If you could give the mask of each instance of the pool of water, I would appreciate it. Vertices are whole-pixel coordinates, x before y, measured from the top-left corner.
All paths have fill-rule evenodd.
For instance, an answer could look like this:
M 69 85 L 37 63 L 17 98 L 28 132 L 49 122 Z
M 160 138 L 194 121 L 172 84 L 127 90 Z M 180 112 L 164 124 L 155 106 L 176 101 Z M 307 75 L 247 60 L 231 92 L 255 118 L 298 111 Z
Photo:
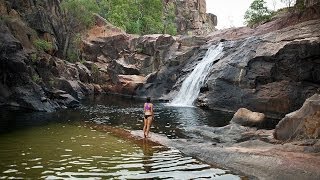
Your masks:
M 24 112 L 17 110 L 0 109 L 0 179 L 85 179 L 188 179 L 206 178 L 213 179 L 240 179 L 241 177 L 230 172 L 201 162 L 191 157 L 184 156 L 177 150 L 164 147 L 146 140 L 133 141 L 116 135 L 110 132 L 103 132 L 92 128 L 87 124 L 101 124 L 122 129 L 139 130 L 143 127 L 142 113 L 143 101 L 129 99 L 113 96 L 98 96 L 85 99 L 81 107 L 59 111 L 54 113 Z M 223 126 L 231 119 L 231 115 L 212 111 L 206 111 L 196 108 L 181 108 L 169 107 L 161 103 L 155 103 L 155 120 L 152 127 L 153 132 L 165 135 L 170 138 L 193 138 L 186 130 L 189 126 Z
M 231 119 L 233 115 L 231 114 L 218 111 L 208 111 L 193 107 L 175 107 L 169 106 L 165 103 L 154 103 L 155 120 L 153 122 L 151 129 L 153 132 L 166 135 L 169 138 L 187 138 L 193 135 L 185 131 L 189 126 L 208 126 L 219 127 L 227 125 Z M 97 97 L 92 97 L 84 101 L 84 105 L 80 108 L 89 120 L 99 124 L 105 124 L 133 130 L 141 129 L 143 125 L 143 101 L 114 96 L 113 97 L 107 96 L 99 96 Z

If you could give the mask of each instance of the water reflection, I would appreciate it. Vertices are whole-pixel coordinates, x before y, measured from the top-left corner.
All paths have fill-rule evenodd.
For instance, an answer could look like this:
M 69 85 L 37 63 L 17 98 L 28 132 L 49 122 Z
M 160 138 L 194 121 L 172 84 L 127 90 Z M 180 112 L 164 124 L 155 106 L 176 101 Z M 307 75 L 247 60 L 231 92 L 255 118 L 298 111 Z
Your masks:
M 239 176 L 233 175 L 229 171 L 215 168 L 202 163 L 191 157 L 185 157 L 179 151 L 163 147 L 148 140 L 143 140 L 141 146 L 126 139 L 121 139 L 114 136 L 107 132 L 102 132 L 95 130 L 88 126 L 82 124 L 72 123 L 52 123 L 48 125 L 27 129 L 0 135 L 0 179 L 105 179 L 151 179 L 168 178 L 179 179 L 202 178 L 208 178 L 229 176 L 232 179 L 239 179 Z
M 198 126 L 203 124 L 200 118 L 201 118 L 201 114 L 199 112 L 203 111 L 199 109 L 198 108 L 198 112 L 196 108 L 192 107 L 172 107 L 174 108 L 176 113 L 177 113 L 177 118 L 179 122 L 182 127 L 194 126 Z
M 59 111 L 54 113 L 10 111 L 4 109 L 0 109 L 0 133 L 8 132 L 29 127 L 46 125 L 52 122 L 65 122 L 88 121 L 98 124 L 110 125 L 131 130 L 140 130 L 143 126 L 143 105 L 144 101 L 137 100 L 114 96 L 105 96 L 93 96 L 83 101 L 83 105 L 78 108 Z M 170 138 L 188 138 L 190 133 L 185 131 L 191 126 L 212 126 L 217 127 L 226 125 L 232 117 L 231 114 L 215 111 L 208 111 L 197 108 L 179 107 L 170 107 L 162 103 L 154 103 L 155 113 L 155 119 L 151 128 L 151 131 L 156 133 L 163 134 Z
M 152 141 L 151 143 L 148 139 L 144 138 L 146 139 L 143 139 L 143 144 L 142 148 L 143 152 L 143 166 L 146 173 L 148 173 L 152 170 L 151 165 L 151 164 L 153 161 L 151 160 L 153 156 L 153 150 Z

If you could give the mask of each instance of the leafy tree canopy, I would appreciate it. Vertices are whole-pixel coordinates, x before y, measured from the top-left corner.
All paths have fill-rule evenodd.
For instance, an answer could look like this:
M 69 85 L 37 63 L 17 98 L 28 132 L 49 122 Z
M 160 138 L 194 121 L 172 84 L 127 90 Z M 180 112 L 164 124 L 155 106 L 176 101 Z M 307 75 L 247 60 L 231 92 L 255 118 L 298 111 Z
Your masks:
M 169 7 L 164 7 L 162 0 L 64 0 L 62 3 L 62 7 L 68 12 L 69 16 L 73 17 L 79 26 L 86 27 L 90 26 L 93 22 L 93 18 L 92 14 L 96 12 L 113 24 L 123 29 L 128 33 L 139 34 L 166 33 L 174 35 L 176 34 L 176 28 L 174 20 L 172 16 L 175 11 L 173 4 L 165 5 Z
M 252 26 L 256 24 L 258 24 L 262 22 L 269 21 L 271 18 L 273 14 L 273 11 L 269 10 L 266 6 L 266 2 L 263 0 L 254 0 L 251 4 L 249 8 L 245 13 L 245 15 L 244 17 L 246 22 L 248 26 Z

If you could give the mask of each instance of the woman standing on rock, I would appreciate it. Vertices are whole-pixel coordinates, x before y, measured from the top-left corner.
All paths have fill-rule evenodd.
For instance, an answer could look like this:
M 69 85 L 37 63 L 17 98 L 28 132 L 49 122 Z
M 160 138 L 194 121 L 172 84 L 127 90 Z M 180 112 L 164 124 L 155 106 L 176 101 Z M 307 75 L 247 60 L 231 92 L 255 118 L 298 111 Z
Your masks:
M 149 97 L 147 97 L 146 103 L 144 105 L 144 125 L 143 130 L 145 139 L 147 137 L 149 137 L 149 133 L 151 124 L 154 117 L 153 106 L 153 104 L 151 102 L 151 98 Z

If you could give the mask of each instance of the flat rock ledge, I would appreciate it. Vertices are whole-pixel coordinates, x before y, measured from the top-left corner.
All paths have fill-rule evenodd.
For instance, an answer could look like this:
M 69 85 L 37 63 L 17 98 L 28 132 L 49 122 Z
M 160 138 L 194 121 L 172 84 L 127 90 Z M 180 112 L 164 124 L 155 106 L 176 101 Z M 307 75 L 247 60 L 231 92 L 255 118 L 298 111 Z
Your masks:
M 278 144 L 274 142 L 266 142 L 258 139 L 245 141 L 229 145 L 225 143 L 217 143 L 215 138 L 210 140 L 196 139 L 169 139 L 162 135 L 151 133 L 149 140 L 166 146 L 178 149 L 185 154 L 199 159 L 209 164 L 216 165 L 230 170 L 241 175 L 245 175 L 250 179 L 295 179 L 314 180 L 320 178 L 320 173 L 319 169 L 320 165 L 320 140 L 314 140 L 308 144 L 306 141 L 302 142 Z M 132 135 L 137 138 L 142 138 L 143 132 L 141 131 L 131 131 Z M 268 131 L 266 134 L 273 133 Z

